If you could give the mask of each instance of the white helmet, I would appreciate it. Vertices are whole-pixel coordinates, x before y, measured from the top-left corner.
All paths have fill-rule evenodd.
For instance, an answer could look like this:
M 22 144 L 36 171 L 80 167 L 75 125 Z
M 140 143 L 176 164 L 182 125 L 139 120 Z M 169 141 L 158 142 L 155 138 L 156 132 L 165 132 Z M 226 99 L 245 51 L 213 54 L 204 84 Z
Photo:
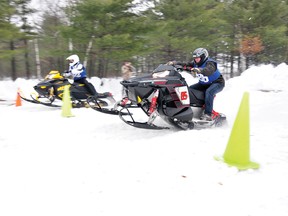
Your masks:
M 79 58 L 79 56 L 75 54 L 73 55 L 72 55 L 66 58 L 67 61 L 69 61 L 69 65 L 72 66 L 76 64 L 80 61 Z

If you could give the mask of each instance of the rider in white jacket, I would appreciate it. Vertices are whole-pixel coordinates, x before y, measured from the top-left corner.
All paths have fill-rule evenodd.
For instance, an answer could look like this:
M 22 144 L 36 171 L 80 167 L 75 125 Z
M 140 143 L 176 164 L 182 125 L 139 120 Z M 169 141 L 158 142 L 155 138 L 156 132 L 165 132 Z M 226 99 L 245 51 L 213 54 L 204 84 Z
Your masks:
M 67 61 L 69 61 L 69 70 L 64 72 L 63 75 L 66 77 L 72 76 L 75 82 L 79 83 L 84 84 L 84 85 L 89 93 L 92 95 L 90 96 L 96 96 L 98 95 L 96 90 L 92 84 L 87 81 L 87 76 L 86 69 L 82 63 L 80 63 L 80 60 L 78 56 L 74 54 L 66 58 Z

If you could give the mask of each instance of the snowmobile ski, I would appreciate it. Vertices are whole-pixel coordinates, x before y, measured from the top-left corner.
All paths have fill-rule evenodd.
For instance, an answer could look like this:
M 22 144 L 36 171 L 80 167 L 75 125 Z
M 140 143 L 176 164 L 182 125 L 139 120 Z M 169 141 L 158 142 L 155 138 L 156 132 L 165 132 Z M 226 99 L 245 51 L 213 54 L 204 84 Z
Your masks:
M 20 95 L 21 98 L 26 101 L 31 103 L 38 104 L 50 107 L 63 107 L 60 105 L 51 103 L 54 101 L 48 102 L 47 103 L 36 99 L 32 96 L 30 97 L 33 99 L 29 99 Z M 73 100 L 72 104 L 72 108 L 75 108 L 88 107 L 87 103 L 85 104 L 86 103 L 82 101 L 74 102 Z M 49 100 L 48 97 L 47 100 Z
M 117 110 L 106 108 L 100 107 L 102 106 L 92 105 L 93 106 L 90 105 L 91 108 L 95 110 L 103 113 L 115 115 L 119 115 L 119 111 Z
M 52 104 L 52 102 L 50 102 L 46 103 L 35 99 L 31 96 L 32 99 L 29 99 L 20 95 L 21 99 L 23 99 L 25 101 L 36 104 L 39 104 L 51 107 L 61 107 L 60 105 Z
M 171 129 L 168 127 L 163 127 L 152 124 L 150 124 L 147 122 L 142 122 L 144 123 L 139 122 L 127 121 L 123 120 L 125 123 L 129 125 L 137 128 L 148 129 L 160 130 L 167 129 Z
M 152 123 L 157 116 L 159 114 L 155 112 L 155 114 L 150 116 L 148 121 L 146 122 L 141 122 L 135 121 L 132 115 L 134 114 L 129 111 L 128 107 L 131 108 L 138 108 L 140 107 L 133 106 L 129 106 L 127 107 L 123 107 L 119 112 L 119 116 L 121 120 L 125 122 L 125 123 L 129 125 L 137 128 L 148 129 L 153 129 L 158 130 L 169 129 L 171 128 L 167 127 L 158 126 Z M 126 112 L 122 111 L 124 110 L 128 111 Z M 128 115 L 128 118 L 132 120 L 129 120 L 127 118 Z M 125 118 L 123 117 L 124 115 L 125 117 Z
M 105 98 L 98 95 L 98 97 L 89 97 L 87 98 L 87 102 L 91 108 L 97 111 L 108 114 L 117 115 L 119 114 L 119 111 L 117 110 L 112 109 L 114 108 L 108 109 L 110 108 L 103 108 L 108 106 L 108 103 L 102 99 L 100 98 Z M 111 102 L 115 102 L 114 98 L 110 98 L 110 103 Z M 107 98 L 108 99 L 109 101 L 109 98 Z
M 88 103 L 91 108 L 97 111 L 107 114 L 115 115 L 119 115 L 121 113 L 114 107 L 118 107 L 114 105 L 114 106 L 110 108 L 108 107 L 109 105 L 110 104 L 114 102 L 115 104 L 115 102 L 114 98 L 106 96 L 107 97 L 102 97 L 98 95 L 98 97 L 89 97 L 87 100 Z M 109 100 L 109 104 L 105 101 L 103 100 L 105 99 Z M 122 113 L 122 115 L 128 115 L 128 113 Z M 101 99 L 102 98 L 104 99 Z
M 0 99 L 0 105 L 4 105 L 9 106 L 15 105 L 15 102 L 13 102 L 9 100 L 10 101 L 6 100 Z

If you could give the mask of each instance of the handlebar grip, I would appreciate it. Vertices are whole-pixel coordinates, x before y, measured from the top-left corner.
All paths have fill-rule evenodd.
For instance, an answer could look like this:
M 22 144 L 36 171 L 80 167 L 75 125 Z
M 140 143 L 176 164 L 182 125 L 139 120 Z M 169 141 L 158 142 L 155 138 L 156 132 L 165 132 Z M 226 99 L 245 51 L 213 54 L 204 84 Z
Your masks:
M 127 86 L 133 87 L 139 85 L 139 82 L 137 81 L 130 82 L 128 81 L 120 81 L 120 84 L 124 85 L 122 86 L 126 86 L 129 87 Z

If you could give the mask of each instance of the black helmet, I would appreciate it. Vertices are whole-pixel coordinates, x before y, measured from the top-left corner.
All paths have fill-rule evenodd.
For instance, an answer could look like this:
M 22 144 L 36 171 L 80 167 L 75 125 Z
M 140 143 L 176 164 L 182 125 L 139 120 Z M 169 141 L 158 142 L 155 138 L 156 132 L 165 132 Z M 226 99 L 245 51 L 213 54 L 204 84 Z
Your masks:
M 199 66 L 200 66 L 208 59 L 209 55 L 208 51 L 204 48 L 198 48 L 195 50 L 194 51 L 192 55 L 194 63 L 198 65 Z M 196 63 L 194 59 L 197 57 L 200 57 L 201 59 L 201 61 L 197 63 Z

